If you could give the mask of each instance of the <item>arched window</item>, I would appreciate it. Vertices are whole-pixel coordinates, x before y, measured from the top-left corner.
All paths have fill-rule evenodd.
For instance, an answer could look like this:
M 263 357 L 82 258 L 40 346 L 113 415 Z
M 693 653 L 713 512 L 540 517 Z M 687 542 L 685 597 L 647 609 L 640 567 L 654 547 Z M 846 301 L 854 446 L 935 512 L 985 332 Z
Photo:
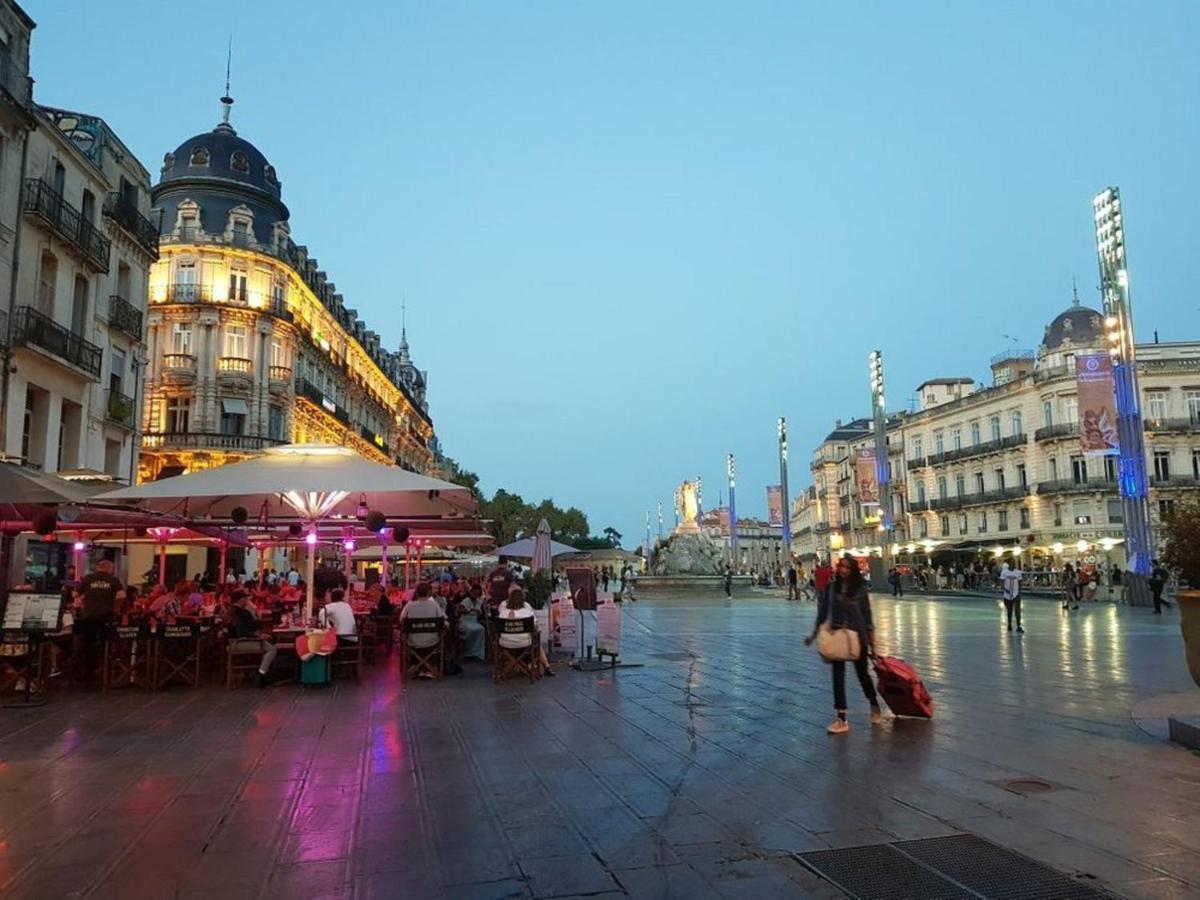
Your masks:
M 192 148 L 189 159 L 189 166 L 206 167 L 209 165 L 209 152 L 203 145 L 198 145 Z
M 232 153 L 230 161 L 230 166 L 233 171 L 239 173 L 244 174 L 250 172 L 250 166 L 249 161 L 245 153 L 239 150 Z

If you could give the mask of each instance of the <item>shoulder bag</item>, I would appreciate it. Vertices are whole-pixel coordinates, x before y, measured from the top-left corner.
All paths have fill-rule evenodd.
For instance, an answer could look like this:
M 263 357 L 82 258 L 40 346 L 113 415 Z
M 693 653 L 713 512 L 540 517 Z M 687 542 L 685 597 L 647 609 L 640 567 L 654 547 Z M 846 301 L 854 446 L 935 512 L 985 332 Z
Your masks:
M 857 660 L 861 654 L 861 644 L 859 634 L 854 629 L 842 626 L 831 627 L 830 623 L 822 623 L 819 628 L 816 641 L 819 654 L 825 662 L 833 662 L 838 661 L 847 662 Z

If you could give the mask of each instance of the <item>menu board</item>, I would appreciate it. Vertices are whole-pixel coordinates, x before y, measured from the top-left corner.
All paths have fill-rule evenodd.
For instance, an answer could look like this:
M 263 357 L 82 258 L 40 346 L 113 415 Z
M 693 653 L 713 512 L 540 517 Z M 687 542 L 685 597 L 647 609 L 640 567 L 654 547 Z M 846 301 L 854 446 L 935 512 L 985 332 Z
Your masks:
M 578 638 L 576 611 L 569 593 L 557 605 L 558 629 L 558 639 L 561 652 L 567 656 L 575 656 L 578 651 Z
M 585 567 L 567 567 L 566 572 L 574 605 L 577 610 L 592 610 L 596 609 L 597 595 L 594 571 Z
M 62 617 L 62 595 L 57 593 L 39 593 L 10 591 L 3 611 L 2 628 L 7 630 L 42 631 L 55 632 L 60 630 Z
M 621 624 L 621 605 L 615 602 L 612 595 L 601 593 L 596 613 L 597 629 L 596 643 L 597 654 L 610 655 L 619 658 L 620 650 Z

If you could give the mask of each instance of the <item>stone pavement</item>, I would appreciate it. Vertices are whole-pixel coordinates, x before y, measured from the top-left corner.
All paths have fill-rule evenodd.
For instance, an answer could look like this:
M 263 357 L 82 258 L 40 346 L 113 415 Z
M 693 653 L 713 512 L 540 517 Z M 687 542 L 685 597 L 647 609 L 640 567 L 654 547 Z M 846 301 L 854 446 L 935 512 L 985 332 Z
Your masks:
M 707 594 L 648 598 L 626 607 L 624 657 L 645 667 L 494 686 L 477 665 L 460 678 L 401 685 L 392 659 L 359 685 L 312 691 L 293 688 L 59 695 L 40 711 L 0 710 L 0 896 L 7 898 L 102 897 L 492 898 L 505 897 L 837 897 L 839 892 L 800 865 L 790 853 L 968 832 L 978 834 L 1131 897 L 1200 897 L 1200 757 L 1144 733 L 1129 718 L 1136 701 L 1193 689 L 1184 668 L 1176 616 L 1098 605 L 1064 616 L 1051 601 L 1029 602 L 1024 637 L 1005 634 L 995 601 L 947 598 L 875 601 L 881 648 L 917 665 L 936 699 L 933 722 L 901 720 L 872 731 L 856 684 L 850 679 L 852 732 L 837 739 L 823 733 L 831 714 L 828 670 L 798 639 L 811 627 L 814 606 L 757 594 L 731 601 Z M 1049 789 L 1018 794 L 1005 785 L 1018 780 L 1042 781 Z

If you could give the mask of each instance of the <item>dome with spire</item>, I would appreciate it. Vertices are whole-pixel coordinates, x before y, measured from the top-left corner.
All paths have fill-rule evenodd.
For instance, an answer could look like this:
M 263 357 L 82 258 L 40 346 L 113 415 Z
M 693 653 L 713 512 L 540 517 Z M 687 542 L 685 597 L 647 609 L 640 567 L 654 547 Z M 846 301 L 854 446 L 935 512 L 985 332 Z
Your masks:
M 281 198 L 281 186 L 274 169 L 263 154 L 251 143 L 238 135 L 228 122 L 223 121 L 211 131 L 193 136 L 179 145 L 175 151 L 165 155 L 160 175 L 160 185 L 181 181 L 209 180 L 234 182 L 258 191 L 277 201 Z
M 1056 317 L 1046 328 L 1042 342 L 1042 352 L 1047 353 L 1069 348 L 1093 348 L 1101 345 L 1104 339 L 1103 318 L 1100 312 L 1082 305 L 1076 292 L 1071 306 Z

